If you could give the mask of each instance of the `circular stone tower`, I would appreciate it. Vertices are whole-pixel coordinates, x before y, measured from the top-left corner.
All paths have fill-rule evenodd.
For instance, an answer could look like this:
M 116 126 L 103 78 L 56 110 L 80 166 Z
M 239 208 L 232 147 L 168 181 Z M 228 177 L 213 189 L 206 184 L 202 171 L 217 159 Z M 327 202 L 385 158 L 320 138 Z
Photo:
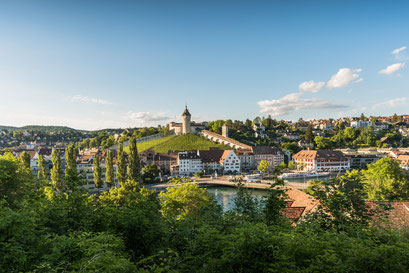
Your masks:
M 188 110 L 186 106 L 184 111 L 182 115 L 182 134 L 186 134 L 191 133 L 191 126 L 190 128 L 191 122 L 191 115 Z

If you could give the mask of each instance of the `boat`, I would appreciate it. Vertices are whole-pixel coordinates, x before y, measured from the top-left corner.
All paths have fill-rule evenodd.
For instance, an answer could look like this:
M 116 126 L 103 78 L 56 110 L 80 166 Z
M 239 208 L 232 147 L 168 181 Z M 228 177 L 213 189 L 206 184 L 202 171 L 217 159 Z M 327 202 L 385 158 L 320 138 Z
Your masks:
M 306 178 L 312 178 L 325 177 L 330 175 L 330 173 L 328 172 L 292 172 L 288 173 L 285 173 L 280 176 L 280 178 L 285 179 L 289 179 Z

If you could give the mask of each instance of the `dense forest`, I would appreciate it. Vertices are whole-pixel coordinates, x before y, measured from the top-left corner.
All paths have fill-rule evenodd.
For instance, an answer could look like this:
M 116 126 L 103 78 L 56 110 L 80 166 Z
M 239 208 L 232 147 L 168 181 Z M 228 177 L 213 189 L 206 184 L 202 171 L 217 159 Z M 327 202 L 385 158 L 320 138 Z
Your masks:
M 363 175 L 352 173 L 334 179 L 329 183 L 315 183 L 307 190 L 323 203 L 316 212 L 294 224 L 283 217 L 282 211 L 286 203 L 286 192 L 282 180 L 274 179 L 269 196 L 261 200 L 254 198 L 238 181 L 238 192 L 234 209 L 224 212 L 206 190 L 184 180 L 172 181 L 178 185 L 158 194 L 143 187 L 136 172 L 128 171 L 128 180 L 121 181 L 121 185 L 99 195 L 90 195 L 81 188 L 81 178 L 67 171 L 65 177 L 69 184 L 60 184 L 63 174 L 57 168 L 52 174 L 51 183 L 46 177 L 34 178 L 25 159 L 6 154 L 0 158 L 0 267 L 2 272 L 407 272 L 409 268 L 409 233 L 403 230 L 393 230 L 373 222 L 372 212 L 363 205 L 368 197 L 367 187 L 363 183 L 363 176 L 377 183 L 385 183 L 385 187 L 373 192 L 373 198 L 393 198 L 400 200 L 408 196 L 393 196 L 394 191 L 407 187 L 402 173 L 397 173 L 395 163 L 387 159 L 379 163 Z M 68 171 L 76 167 L 69 160 Z M 386 180 L 383 175 L 391 169 Z M 128 164 L 137 167 L 132 159 Z M 391 196 L 383 196 L 388 190 Z M 400 178 L 399 184 L 393 182 Z

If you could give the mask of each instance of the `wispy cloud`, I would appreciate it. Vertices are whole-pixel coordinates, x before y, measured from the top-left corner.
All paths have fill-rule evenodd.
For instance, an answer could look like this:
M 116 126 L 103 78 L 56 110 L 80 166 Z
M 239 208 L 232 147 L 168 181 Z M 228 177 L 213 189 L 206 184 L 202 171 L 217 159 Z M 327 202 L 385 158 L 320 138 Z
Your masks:
M 302 110 L 307 109 L 330 109 L 343 108 L 347 106 L 332 103 L 323 99 L 317 98 L 301 98 L 303 94 L 301 93 L 291 93 L 281 98 L 276 100 L 266 100 L 257 102 L 260 108 L 260 113 L 269 114 L 273 116 L 280 116 L 288 114 L 294 111 Z
M 389 99 L 391 100 L 384 101 L 379 103 L 372 106 L 373 109 L 382 108 L 386 108 L 384 107 L 391 108 L 399 106 L 404 105 L 407 103 L 408 99 L 407 97 L 400 97 L 402 98 Z
M 308 91 L 314 93 L 319 92 L 321 89 L 325 84 L 325 82 L 314 82 L 312 79 L 311 81 L 307 81 L 303 82 L 299 85 L 299 90 L 302 91 Z
M 112 103 L 108 101 L 103 99 L 95 98 L 90 97 L 81 95 L 76 95 L 72 97 L 71 96 L 71 101 L 77 102 L 88 103 L 99 104 L 103 105 L 107 105 L 112 104 Z
M 405 63 L 396 63 L 391 65 L 390 65 L 383 69 L 378 72 L 380 74 L 384 74 L 389 75 L 394 73 L 401 69 L 405 66 Z
M 408 47 L 404 46 L 393 50 L 391 53 L 391 54 L 396 55 L 403 51 L 404 50 L 408 49 L 406 48 Z
M 359 78 L 362 71 L 362 69 L 341 68 L 337 73 L 333 75 L 327 83 L 327 87 L 328 89 L 339 88 L 344 87 L 348 85 L 352 82 L 360 82 L 364 79 L 360 78 Z
M 156 113 L 148 112 L 139 112 L 129 111 L 128 113 L 123 116 L 123 119 L 128 122 L 135 124 L 135 126 L 150 126 L 172 121 L 176 117 L 167 115 L 163 112 Z

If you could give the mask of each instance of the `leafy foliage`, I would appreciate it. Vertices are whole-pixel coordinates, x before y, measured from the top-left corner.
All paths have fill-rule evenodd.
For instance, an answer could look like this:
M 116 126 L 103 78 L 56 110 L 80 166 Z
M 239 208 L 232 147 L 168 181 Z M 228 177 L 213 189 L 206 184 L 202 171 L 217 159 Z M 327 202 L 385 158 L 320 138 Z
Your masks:
M 376 162 L 368 165 L 368 170 L 363 171 L 365 186 L 368 193 L 368 198 L 371 200 L 409 200 L 409 182 L 407 178 L 403 173 L 401 169 L 397 160 L 394 160 L 388 157 L 384 157 Z

